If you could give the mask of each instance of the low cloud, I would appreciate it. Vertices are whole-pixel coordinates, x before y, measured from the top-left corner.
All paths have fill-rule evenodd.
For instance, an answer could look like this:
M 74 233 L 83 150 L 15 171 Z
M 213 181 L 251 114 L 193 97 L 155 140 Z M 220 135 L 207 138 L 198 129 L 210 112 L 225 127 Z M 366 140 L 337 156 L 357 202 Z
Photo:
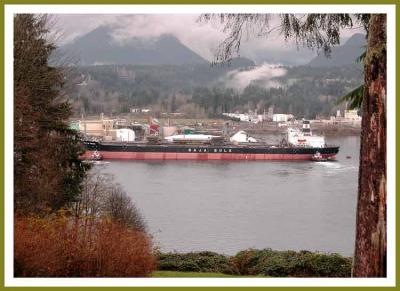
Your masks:
M 219 46 L 228 34 L 223 32 L 223 27 L 219 22 L 201 23 L 197 22 L 199 14 L 124 14 L 120 15 L 116 14 L 56 14 L 58 21 L 56 29 L 62 33 L 62 37 L 59 43 L 66 43 L 89 32 L 102 25 L 106 25 L 113 28 L 113 37 L 119 42 L 129 41 L 132 37 L 149 38 L 157 37 L 163 34 L 171 34 L 175 36 L 185 45 L 206 59 L 212 61 Z M 286 50 L 289 52 L 295 50 L 296 46 L 292 39 L 286 43 L 278 28 L 266 38 L 253 35 L 243 38 L 240 54 L 244 57 L 253 57 L 254 51 L 264 49 L 275 50 Z M 347 30 L 342 30 L 341 35 L 345 38 L 360 31 L 356 29 L 351 29 Z M 270 22 L 271 28 L 280 26 L 279 18 L 273 16 Z
M 226 35 L 221 31 L 221 27 L 215 24 L 209 24 L 197 22 L 199 15 L 191 14 L 145 14 L 111 15 L 57 15 L 58 21 L 58 25 L 57 29 L 63 33 L 62 43 L 67 43 L 85 34 L 102 25 L 106 25 L 112 28 L 112 35 L 117 42 L 123 43 L 135 37 L 149 40 L 164 34 L 171 34 L 178 38 L 183 44 L 206 59 L 212 60 L 219 44 L 220 44 Z
M 279 87 L 281 85 L 280 81 L 274 80 L 274 78 L 283 76 L 287 73 L 286 69 L 279 65 L 273 64 L 269 64 L 265 63 L 252 69 L 243 71 L 235 70 L 228 72 L 226 76 L 223 81 L 227 87 L 236 88 L 234 89 L 242 90 L 252 83 L 255 83 L 265 88 Z

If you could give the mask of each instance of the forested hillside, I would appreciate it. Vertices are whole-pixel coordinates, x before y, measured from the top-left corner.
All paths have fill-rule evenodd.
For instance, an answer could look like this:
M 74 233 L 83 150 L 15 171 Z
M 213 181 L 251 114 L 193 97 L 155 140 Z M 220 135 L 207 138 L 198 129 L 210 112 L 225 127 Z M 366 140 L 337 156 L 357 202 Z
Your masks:
M 357 65 L 349 65 L 340 67 L 322 68 L 306 66 L 290 67 L 278 67 L 269 69 L 270 78 L 267 83 L 261 80 L 254 63 L 246 59 L 239 59 L 233 61 L 230 65 L 212 67 L 208 65 L 187 65 L 175 66 L 171 65 L 157 66 L 121 65 L 74 67 L 68 70 L 66 91 L 67 95 L 72 102 L 75 114 L 97 114 L 103 112 L 107 114 L 127 113 L 132 108 L 150 107 L 156 116 L 162 112 L 179 112 L 196 117 L 212 117 L 219 116 L 222 112 L 256 110 L 261 113 L 271 105 L 275 106 L 275 112 L 288 112 L 300 117 L 314 118 L 317 114 L 328 116 L 335 113 L 337 108 L 336 99 L 359 85 L 362 81 L 362 71 Z M 241 87 L 236 85 L 243 78 L 248 78 L 247 83 Z M 281 74 L 274 76 L 274 70 L 280 70 Z

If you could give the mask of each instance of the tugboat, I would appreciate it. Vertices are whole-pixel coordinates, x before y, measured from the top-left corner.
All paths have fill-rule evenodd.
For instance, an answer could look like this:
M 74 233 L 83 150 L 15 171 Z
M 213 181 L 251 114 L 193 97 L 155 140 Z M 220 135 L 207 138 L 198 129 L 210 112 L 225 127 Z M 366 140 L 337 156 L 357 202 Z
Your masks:
M 320 152 L 317 151 L 311 158 L 312 161 L 319 161 L 317 162 L 323 161 L 327 161 L 328 159 L 323 157 Z
M 90 159 L 90 160 L 95 161 L 99 161 L 103 160 L 103 156 L 96 150 L 91 154 Z

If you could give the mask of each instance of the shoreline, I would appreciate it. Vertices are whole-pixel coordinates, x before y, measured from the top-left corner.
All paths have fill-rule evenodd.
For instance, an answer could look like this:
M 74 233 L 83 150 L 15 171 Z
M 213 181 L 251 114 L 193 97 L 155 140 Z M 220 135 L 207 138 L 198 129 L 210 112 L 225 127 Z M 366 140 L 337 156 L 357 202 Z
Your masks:
M 160 126 L 190 127 L 199 130 L 210 130 L 221 131 L 225 128 L 230 134 L 238 131 L 243 130 L 250 134 L 260 135 L 261 134 L 273 134 L 280 135 L 285 133 L 288 127 L 301 127 L 301 124 L 290 124 L 286 126 L 280 126 L 276 122 L 266 121 L 255 123 L 234 121 L 230 119 L 216 118 L 160 118 L 159 121 Z M 311 129 L 315 134 L 327 136 L 359 136 L 361 132 L 361 127 L 353 125 L 350 123 L 344 123 L 328 124 L 316 121 L 316 122 L 311 123 Z M 123 115 L 111 117 L 117 119 L 121 118 L 136 124 L 147 124 L 149 121 L 149 117 L 139 116 L 132 117 Z M 88 120 L 99 120 L 99 116 L 90 116 L 85 119 Z M 76 118 L 71 118 L 71 121 L 76 121 L 80 118 L 74 117 Z

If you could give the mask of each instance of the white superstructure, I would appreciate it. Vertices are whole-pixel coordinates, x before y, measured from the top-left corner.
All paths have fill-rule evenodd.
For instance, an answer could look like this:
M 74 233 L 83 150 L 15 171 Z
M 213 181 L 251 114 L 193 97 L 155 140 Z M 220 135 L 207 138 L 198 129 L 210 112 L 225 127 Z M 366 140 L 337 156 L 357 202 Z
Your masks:
M 325 138 L 322 136 L 317 136 L 312 134 L 310 127 L 310 122 L 308 121 L 303 121 L 303 128 L 302 130 L 295 128 L 288 128 L 287 133 L 287 142 L 293 146 L 305 147 L 322 148 L 326 146 Z

